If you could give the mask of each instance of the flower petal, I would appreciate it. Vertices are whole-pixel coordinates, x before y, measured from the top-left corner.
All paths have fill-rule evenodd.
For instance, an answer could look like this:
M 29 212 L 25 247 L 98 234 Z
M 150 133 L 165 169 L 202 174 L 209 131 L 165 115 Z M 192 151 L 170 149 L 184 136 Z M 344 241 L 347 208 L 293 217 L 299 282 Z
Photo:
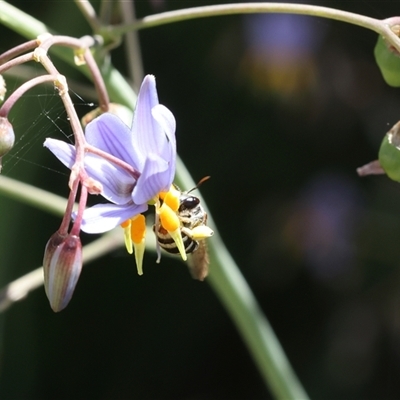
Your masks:
M 129 164 L 139 171 L 144 164 L 144 154 L 138 153 L 137 149 L 133 148 L 131 130 L 116 116 L 110 113 L 105 113 L 100 116 L 88 124 L 85 130 L 86 139 L 89 144 L 122 160 Z
M 155 197 L 160 191 L 168 191 L 170 187 L 169 179 L 170 177 L 169 164 L 164 160 L 155 154 L 149 154 L 148 156 L 143 170 L 132 193 L 132 199 L 134 203 L 139 204 L 147 203 Z
M 132 125 L 133 147 L 141 154 L 146 155 L 150 153 L 154 153 L 159 154 L 160 149 L 163 149 L 167 140 L 162 128 L 153 117 L 152 112 L 153 107 L 159 104 L 154 76 L 148 74 L 144 79 L 140 89 L 136 106 Z
M 130 174 L 99 156 L 87 154 L 84 160 L 85 169 L 90 177 L 100 182 L 103 186 L 102 196 L 108 200 L 116 204 L 127 204 L 131 199 L 131 193 L 136 181 Z M 62 141 L 48 138 L 44 141 L 44 146 L 48 148 L 66 167 L 71 168 L 75 162 L 75 147 Z
M 127 204 L 131 199 L 131 194 L 136 181 L 129 173 L 111 163 L 99 156 L 91 154 L 86 154 L 84 161 L 85 168 L 89 176 L 98 181 L 103 185 L 103 192 L 100 194 L 108 200 L 116 204 Z
M 176 122 L 174 117 L 170 110 L 162 105 L 160 104 L 152 108 L 152 114 L 155 119 L 158 123 L 167 137 L 166 146 L 162 150 L 161 154 L 162 158 L 170 163 L 170 175 L 168 187 L 172 184 L 175 175 L 176 161 L 176 139 L 175 134 L 176 126 Z
M 120 206 L 107 203 L 109 204 L 99 204 L 89 208 L 84 211 L 81 229 L 83 231 L 91 234 L 98 233 L 102 233 L 110 230 L 121 224 L 121 223 L 134 216 L 147 210 L 147 204 L 136 205 L 131 203 L 131 204 L 124 206 Z
M 65 166 L 71 169 L 75 161 L 75 153 L 76 155 L 75 147 L 62 141 L 54 139 L 48 138 L 44 142 L 43 146 L 48 148 Z

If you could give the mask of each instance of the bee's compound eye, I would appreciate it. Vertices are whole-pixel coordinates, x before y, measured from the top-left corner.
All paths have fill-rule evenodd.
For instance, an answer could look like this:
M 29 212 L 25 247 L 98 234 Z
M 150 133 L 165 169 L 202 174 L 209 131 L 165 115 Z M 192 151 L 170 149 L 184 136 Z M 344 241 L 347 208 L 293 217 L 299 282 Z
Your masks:
M 192 209 L 199 205 L 200 201 L 200 199 L 194 196 L 189 196 L 182 200 L 180 205 L 179 207 L 179 211 L 182 211 L 186 209 Z

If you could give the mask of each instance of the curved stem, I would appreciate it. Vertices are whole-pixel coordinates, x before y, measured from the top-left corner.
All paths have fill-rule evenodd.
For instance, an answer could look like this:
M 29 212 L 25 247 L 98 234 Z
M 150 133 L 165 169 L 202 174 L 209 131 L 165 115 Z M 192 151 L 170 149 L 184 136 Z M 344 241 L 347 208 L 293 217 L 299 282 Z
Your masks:
M 129 24 L 102 28 L 115 34 L 121 35 L 133 29 L 138 30 L 192 19 L 228 15 L 262 13 L 284 13 L 304 15 L 325 18 L 352 24 L 369 29 L 383 36 L 400 52 L 400 39 L 390 28 L 394 23 L 395 18 L 390 18 L 386 20 L 380 20 L 354 13 L 338 10 L 333 8 L 303 4 L 279 3 L 241 3 L 237 4 L 226 4 L 196 7 L 161 13 L 145 17 L 142 19 Z
M 392 26 L 394 18 L 390 18 L 386 20 L 380 20 L 362 15 L 327 7 L 317 6 L 306 4 L 276 3 L 242 3 L 238 4 L 220 4 L 209 6 L 186 8 L 182 10 L 170 11 L 145 17 L 139 21 L 128 24 L 113 26 L 109 26 L 102 29 L 107 32 L 111 32 L 115 35 L 121 35 L 133 29 L 143 29 L 198 18 L 213 17 L 225 15 L 244 14 L 280 13 L 285 14 L 298 14 L 331 19 L 362 27 L 373 31 L 383 36 L 400 52 L 400 38 L 389 28 Z
M 0 55 L 0 65 L 4 64 L 5 62 L 14 58 L 21 54 L 25 53 L 30 50 L 32 50 L 38 46 L 37 40 L 31 40 L 29 41 L 24 43 L 9 50 L 5 52 Z
M 11 68 L 18 65 L 31 61 L 34 59 L 34 54 L 35 53 L 31 52 L 14 58 L 0 65 L 0 74 L 2 74 L 7 71 Z
M 0 109 L 0 117 L 7 117 L 12 107 L 16 102 L 24 93 L 32 88 L 37 85 L 47 82 L 55 82 L 55 77 L 51 75 L 42 75 L 28 81 L 23 84 L 9 96 Z
M 354 13 L 348 12 L 326 7 L 303 4 L 281 3 L 241 3 L 237 4 L 226 4 L 196 7 L 161 13 L 145 17 L 142 19 L 127 25 L 114 26 L 108 28 L 115 34 L 122 34 L 132 29 L 141 29 L 182 21 L 198 18 L 239 14 L 264 13 L 283 13 L 298 14 L 326 18 L 340 21 L 356 25 L 379 32 L 380 21 L 376 19 Z

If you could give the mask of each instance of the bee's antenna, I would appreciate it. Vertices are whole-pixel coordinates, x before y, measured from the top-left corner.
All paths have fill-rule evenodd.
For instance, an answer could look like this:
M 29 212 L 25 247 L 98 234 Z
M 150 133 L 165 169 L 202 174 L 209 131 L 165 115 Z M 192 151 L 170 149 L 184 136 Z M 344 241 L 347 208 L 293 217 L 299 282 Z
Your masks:
M 199 188 L 201 185 L 203 183 L 212 177 L 208 176 L 206 176 L 204 177 L 197 183 L 195 187 L 186 192 L 187 193 L 189 193 Z

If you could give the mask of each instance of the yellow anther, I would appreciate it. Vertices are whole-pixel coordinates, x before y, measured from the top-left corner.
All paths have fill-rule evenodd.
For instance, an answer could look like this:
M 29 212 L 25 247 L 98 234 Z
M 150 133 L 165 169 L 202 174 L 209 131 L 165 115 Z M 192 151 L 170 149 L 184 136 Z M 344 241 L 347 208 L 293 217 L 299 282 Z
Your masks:
M 172 238 L 176 244 L 183 260 L 187 259 L 186 253 L 182 238 L 181 231 L 180 221 L 176 213 L 165 203 L 159 208 L 158 214 L 159 213 L 160 222 L 163 228 L 168 231 L 169 234 Z
M 165 197 L 168 192 L 160 192 L 159 195 L 158 195 L 161 200 L 164 200 Z
M 174 231 L 180 228 L 180 222 L 178 217 L 176 213 L 165 203 L 159 208 L 159 214 L 160 220 L 162 227 L 168 231 L 168 232 L 173 231 Z
M 129 219 L 127 220 L 120 224 L 120 225 L 122 228 L 126 228 L 126 227 L 130 226 L 131 220 Z
M 187 257 L 185 249 L 183 242 L 180 228 L 177 229 L 173 231 L 168 231 L 169 234 L 172 238 L 177 246 L 178 249 L 183 260 L 186 261 L 187 259 Z
M 143 239 L 142 242 L 137 244 L 138 243 L 134 243 L 135 254 L 135 258 L 137 269 L 139 275 L 143 275 L 143 257 L 145 249 L 145 243 Z
M 146 230 L 145 217 L 141 214 L 136 216 L 123 222 L 121 226 L 124 230 L 124 235 L 125 245 L 127 250 L 129 254 L 132 254 L 134 248 L 135 255 L 135 259 L 138 272 L 139 276 L 143 274 L 143 257 L 145 249 L 145 239 L 144 241 Z
M 176 188 L 171 187 L 171 190 L 167 193 L 166 194 L 164 198 L 164 203 L 168 205 L 173 211 L 177 212 L 179 207 L 180 202 L 179 200 L 180 196 L 180 192 L 175 189 Z
M 124 240 L 126 248 L 129 254 L 132 254 L 133 252 L 132 242 L 131 235 L 131 219 L 129 219 L 120 224 L 120 225 L 124 230 Z
M 144 215 L 140 214 L 131 219 L 131 224 L 130 228 L 131 232 L 131 237 L 132 241 L 136 244 L 138 244 L 142 242 L 145 236 L 146 230 L 146 226 L 145 219 Z

